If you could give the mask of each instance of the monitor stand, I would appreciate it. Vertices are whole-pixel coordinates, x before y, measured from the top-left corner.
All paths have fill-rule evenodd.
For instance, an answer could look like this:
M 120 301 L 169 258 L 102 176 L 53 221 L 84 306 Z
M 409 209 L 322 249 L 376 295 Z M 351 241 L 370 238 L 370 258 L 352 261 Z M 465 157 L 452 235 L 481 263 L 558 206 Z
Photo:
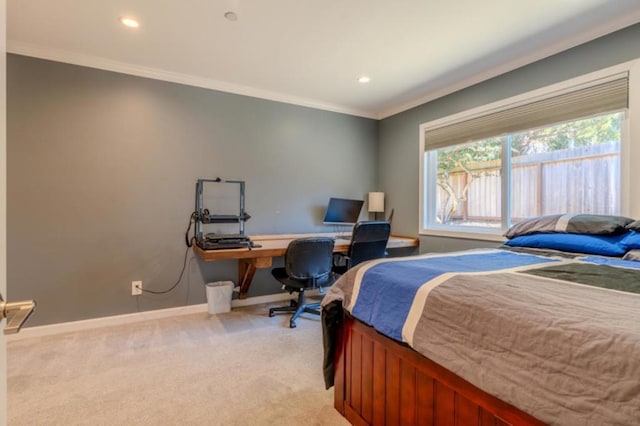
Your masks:
M 344 225 L 334 224 L 334 228 L 333 230 L 335 235 L 334 239 L 337 240 L 345 240 L 350 241 L 351 239 L 351 234 L 353 229 L 353 225 Z

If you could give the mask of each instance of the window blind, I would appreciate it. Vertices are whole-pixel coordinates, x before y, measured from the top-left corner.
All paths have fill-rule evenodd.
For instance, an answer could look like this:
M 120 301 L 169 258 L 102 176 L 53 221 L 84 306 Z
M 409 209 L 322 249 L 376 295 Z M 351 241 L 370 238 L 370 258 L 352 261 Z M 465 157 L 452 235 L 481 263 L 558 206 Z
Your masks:
M 599 114 L 623 109 L 628 107 L 628 76 L 626 75 L 608 81 L 515 106 L 506 108 L 425 131 L 425 150 L 433 150 L 464 143 L 559 123 Z

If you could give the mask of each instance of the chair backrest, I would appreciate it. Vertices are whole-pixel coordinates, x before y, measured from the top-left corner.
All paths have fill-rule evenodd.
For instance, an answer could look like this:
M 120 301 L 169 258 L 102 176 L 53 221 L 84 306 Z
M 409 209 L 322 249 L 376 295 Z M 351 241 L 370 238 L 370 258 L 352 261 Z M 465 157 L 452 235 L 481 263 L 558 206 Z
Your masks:
M 317 280 L 329 276 L 332 269 L 332 257 L 334 246 L 334 239 L 326 237 L 310 237 L 306 238 L 295 239 L 289 243 L 285 256 L 285 268 L 287 275 L 291 278 L 299 280 L 307 280 L 305 279 Z
M 385 221 L 371 221 L 367 222 L 360 222 L 355 225 L 353 229 L 351 241 L 349 249 L 349 268 L 350 268 L 362 262 L 373 259 L 381 258 L 386 255 L 386 248 L 390 234 L 390 224 Z

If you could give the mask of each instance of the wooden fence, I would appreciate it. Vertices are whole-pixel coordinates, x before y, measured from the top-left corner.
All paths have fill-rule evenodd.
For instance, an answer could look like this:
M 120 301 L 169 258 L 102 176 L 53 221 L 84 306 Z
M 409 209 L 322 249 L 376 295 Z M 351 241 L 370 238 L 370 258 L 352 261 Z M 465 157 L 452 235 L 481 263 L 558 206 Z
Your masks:
M 512 157 L 511 186 L 512 197 L 511 214 L 513 222 L 529 217 L 548 214 L 569 213 L 619 214 L 619 191 L 619 171 L 620 165 L 619 142 L 570 149 Z M 448 220 L 444 219 L 451 206 L 449 195 L 442 188 L 438 187 L 438 217 L 445 222 L 470 221 L 488 223 L 499 223 L 501 214 L 501 185 L 500 166 L 498 161 L 491 161 L 466 164 L 476 177 L 470 183 L 466 198 Z M 470 176 L 460 169 L 449 174 L 449 182 L 460 199 Z

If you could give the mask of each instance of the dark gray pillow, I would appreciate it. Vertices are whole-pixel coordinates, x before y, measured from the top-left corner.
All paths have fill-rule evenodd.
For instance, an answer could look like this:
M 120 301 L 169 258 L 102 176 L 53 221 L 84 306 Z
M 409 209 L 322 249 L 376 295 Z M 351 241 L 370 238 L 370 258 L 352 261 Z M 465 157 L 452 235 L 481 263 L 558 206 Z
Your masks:
M 627 225 L 626 226 L 627 229 L 635 231 L 640 232 L 640 220 L 636 220 L 631 223 Z
M 510 239 L 519 236 L 538 233 L 564 233 L 598 235 L 609 235 L 627 232 L 626 226 L 633 222 L 633 219 L 618 216 L 602 215 L 580 214 L 558 214 L 536 217 L 524 220 L 511 227 L 504 235 L 506 237 Z

